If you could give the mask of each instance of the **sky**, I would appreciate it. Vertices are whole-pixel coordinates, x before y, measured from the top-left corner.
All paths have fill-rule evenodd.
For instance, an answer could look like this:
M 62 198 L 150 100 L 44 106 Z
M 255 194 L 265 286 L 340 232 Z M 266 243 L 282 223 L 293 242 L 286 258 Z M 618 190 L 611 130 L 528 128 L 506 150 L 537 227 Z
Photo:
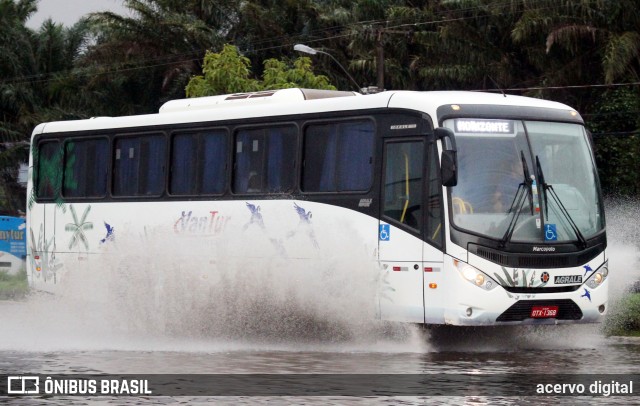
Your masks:
M 122 4 L 122 0 L 39 0 L 37 7 L 38 11 L 28 20 L 26 25 L 30 28 L 34 29 L 38 29 L 47 18 L 51 18 L 54 22 L 63 24 L 66 26 L 71 26 L 83 16 L 91 12 L 104 11 L 112 11 L 119 14 L 127 14 L 128 10 Z

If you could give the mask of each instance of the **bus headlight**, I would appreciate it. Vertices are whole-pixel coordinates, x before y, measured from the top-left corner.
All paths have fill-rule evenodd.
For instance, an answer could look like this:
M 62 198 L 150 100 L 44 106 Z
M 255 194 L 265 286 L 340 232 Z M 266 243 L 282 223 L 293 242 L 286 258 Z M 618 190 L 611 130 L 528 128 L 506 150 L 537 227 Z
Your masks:
M 593 273 L 586 281 L 586 285 L 593 289 L 601 285 L 606 279 L 608 275 L 608 264 L 606 261 L 605 264 Z
M 474 267 L 460 261 L 454 259 L 454 264 L 463 277 L 465 279 L 471 283 L 483 289 L 488 291 L 494 289 L 497 285 L 497 283 L 489 277 Z

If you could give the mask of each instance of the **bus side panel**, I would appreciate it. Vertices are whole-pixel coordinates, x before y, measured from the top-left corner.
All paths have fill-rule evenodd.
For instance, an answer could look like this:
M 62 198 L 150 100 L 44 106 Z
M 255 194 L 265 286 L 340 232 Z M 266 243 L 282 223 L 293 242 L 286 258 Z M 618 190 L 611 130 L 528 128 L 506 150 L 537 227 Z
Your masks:
M 55 222 L 57 209 L 55 203 L 48 203 L 44 204 L 35 204 L 30 211 L 28 230 L 28 246 L 29 248 L 27 261 L 28 265 L 27 269 L 27 273 L 30 285 L 36 289 L 50 292 L 54 291 L 57 280 L 57 268 L 55 264 Z
M 422 241 L 408 233 L 385 222 L 380 222 L 379 254 L 381 269 L 381 274 L 379 291 L 380 297 L 380 311 L 381 319 L 385 320 L 418 323 L 424 323 L 423 277 L 422 262 Z
M 424 263 L 423 262 L 424 285 L 425 318 L 424 322 L 428 324 L 444 324 L 444 312 L 447 302 L 447 296 L 450 295 L 450 283 L 451 275 L 445 271 L 443 261 L 444 255 L 442 251 L 424 242 L 423 247 L 423 253 Z
M 95 278 L 107 277 L 106 273 L 111 271 L 116 279 L 137 271 L 150 275 L 149 286 L 161 284 L 154 275 L 194 264 L 201 266 L 196 272 L 209 282 L 222 272 L 251 275 L 253 270 L 274 274 L 274 282 L 298 283 L 276 273 L 279 268 L 288 272 L 299 271 L 301 279 L 315 281 L 326 279 L 322 286 L 330 290 L 350 289 L 373 313 L 375 301 L 375 280 L 378 219 L 338 206 L 307 201 L 264 199 L 253 199 L 224 201 L 85 203 L 67 203 L 64 211 L 52 205 L 36 205 L 30 214 L 36 249 L 42 271 L 32 270 L 35 288 L 49 290 L 61 286 L 76 273 L 93 272 Z M 146 270 L 136 270 L 141 262 L 150 265 Z M 335 280 L 344 282 L 335 287 Z M 55 256 L 51 255 L 55 245 Z M 48 244 L 48 250 L 41 249 Z

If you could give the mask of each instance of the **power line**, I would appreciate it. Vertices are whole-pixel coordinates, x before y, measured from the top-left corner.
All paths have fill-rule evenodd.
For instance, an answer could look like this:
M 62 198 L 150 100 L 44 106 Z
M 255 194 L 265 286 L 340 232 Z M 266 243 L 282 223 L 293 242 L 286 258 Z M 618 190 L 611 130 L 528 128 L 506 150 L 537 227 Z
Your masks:
M 295 43 L 303 39 L 308 43 L 313 44 L 351 36 L 351 33 L 340 34 L 314 39 L 307 37 L 327 32 L 350 28 L 363 27 L 367 25 L 385 25 L 385 29 L 394 29 L 447 23 L 472 19 L 477 16 L 465 16 L 456 18 L 436 19 L 428 21 L 420 21 L 390 25 L 397 21 L 405 20 L 405 16 L 392 19 L 378 19 L 362 21 L 344 25 L 328 27 L 292 37 L 286 36 L 273 37 L 255 41 L 251 45 L 251 50 L 244 51 L 245 55 L 277 49 L 289 48 Z M 75 68 L 71 70 L 17 77 L 1 80 L 0 84 L 45 83 L 56 80 L 50 76 L 63 74 L 83 76 L 111 74 L 187 63 L 201 60 L 201 58 L 175 59 L 182 57 L 201 55 L 205 50 L 201 49 L 187 53 L 169 55 L 159 58 L 145 59 L 138 61 L 139 65 L 122 68 L 115 65 L 102 65 L 100 73 L 91 68 Z M 441 10 L 435 13 L 435 17 L 458 13 L 465 13 L 493 7 L 512 4 L 509 0 L 503 0 L 477 6 L 457 9 Z M 501 89 L 507 91 L 550 90 L 590 87 L 623 86 L 636 85 L 636 83 L 631 84 L 619 83 L 620 84 L 601 85 L 557 86 Z M 270 46 L 255 47 L 261 44 L 273 43 L 285 38 L 289 39 L 288 43 Z M 555 8 L 551 6 L 527 8 L 526 11 L 535 10 L 540 11 Z M 499 89 L 488 89 L 487 91 L 502 91 Z
M 283 36 L 267 38 L 255 41 L 251 45 L 252 50 L 245 50 L 244 53 L 255 53 L 277 49 L 288 48 L 302 39 L 329 31 L 341 30 L 349 28 L 362 27 L 366 25 L 385 25 L 387 29 L 401 28 L 461 21 L 475 18 L 475 15 L 456 18 L 442 19 L 389 25 L 396 21 L 405 20 L 405 16 L 392 19 L 373 19 L 337 26 L 328 27 L 316 30 L 308 34 L 302 34 L 294 36 Z M 202 49 L 192 52 L 138 61 L 142 65 L 135 67 L 109 69 L 108 65 L 100 74 L 116 73 L 138 69 L 145 69 L 193 61 L 200 59 L 175 60 L 176 57 L 202 54 L 206 50 Z M 463 13 L 498 6 L 512 4 L 509 0 L 499 0 L 492 3 L 476 6 L 457 9 L 441 10 L 435 13 L 435 17 L 453 13 Z M 17 77 L 2 80 L 0 83 L 14 83 L 18 84 L 30 82 L 34 79 L 46 78 L 53 75 L 66 73 L 78 75 L 74 70 L 68 71 L 61 71 Z M 306 39 L 307 43 L 315 43 L 352 36 L 349 33 L 314 39 Z M 280 43 L 280 45 L 255 47 L 270 42 Z M 529 8 L 528 10 L 544 10 L 552 7 Z M 35 80 L 35 83 L 49 82 L 50 80 Z M 286 44 L 282 44 L 282 39 L 290 40 Z M 166 60 L 165 64 L 152 62 Z M 79 75 L 86 75 L 80 71 Z
M 522 92 L 526 91 L 545 90 L 559 90 L 572 89 L 595 88 L 622 87 L 623 86 L 636 86 L 640 85 L 640 82 L 628 82 L 624 83 L 600 84 L 576 85 L 554 86 L 544 86 L 521 88 L 490 89 L 476 89 L 470 91 L 481 92 L 479 91 L 490 92 L 518 91 Z

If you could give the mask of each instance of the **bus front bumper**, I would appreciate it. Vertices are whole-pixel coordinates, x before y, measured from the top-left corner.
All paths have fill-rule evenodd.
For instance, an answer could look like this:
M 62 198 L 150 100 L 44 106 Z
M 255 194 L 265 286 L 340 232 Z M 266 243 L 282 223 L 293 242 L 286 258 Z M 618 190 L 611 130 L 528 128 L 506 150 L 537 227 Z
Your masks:
M 500 286 L 489 292 L 484 291 L 478 292 L 476 287 L 469 284 L 457 292 L 452 306 L 448 306 L 444 313 L 445 324 L 465 326 L 500 325 L 545 325 L 595 323 L 602 322 L 608 310 L 608 279 L 593 290 L 582 285 L 576 291 L 563 293 L 549 293 L 519 294 L 509 293 Z

